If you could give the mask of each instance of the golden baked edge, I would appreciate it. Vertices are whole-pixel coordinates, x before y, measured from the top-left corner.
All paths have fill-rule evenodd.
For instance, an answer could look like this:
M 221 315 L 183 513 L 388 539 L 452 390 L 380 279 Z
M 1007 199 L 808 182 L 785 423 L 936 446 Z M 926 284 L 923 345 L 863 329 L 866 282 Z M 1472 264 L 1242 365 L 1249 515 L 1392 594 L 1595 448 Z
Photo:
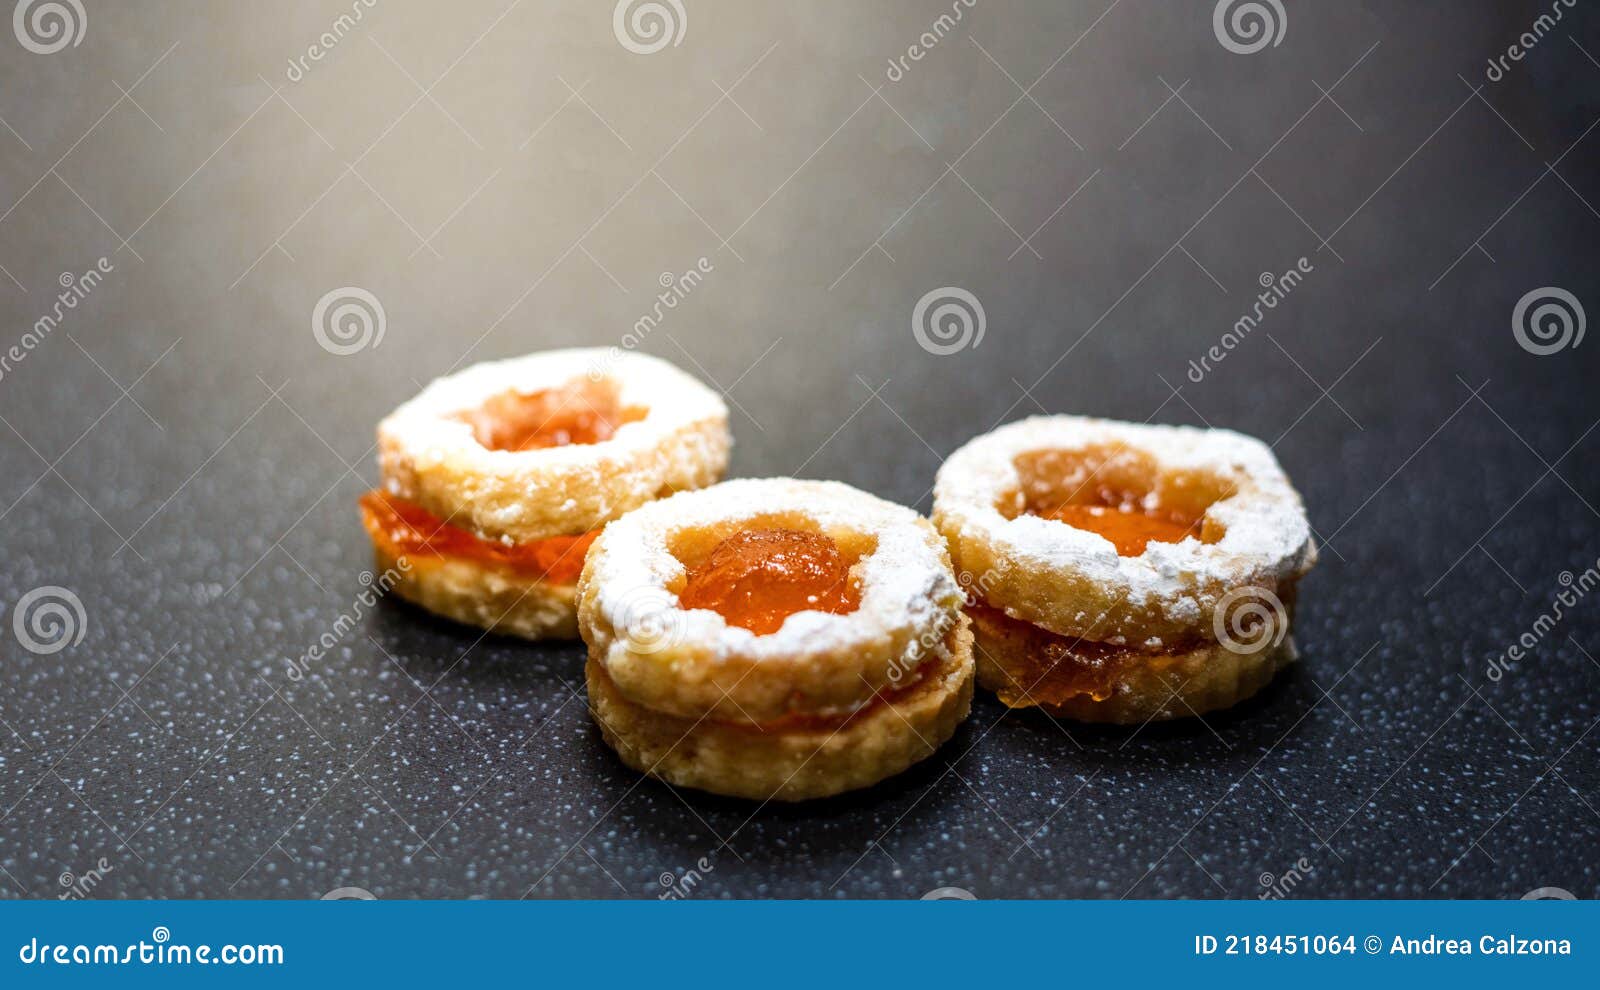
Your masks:
M 461 623 L 530 640 L 578 638 L 574 585 L 559 585 L 520 575 L 505 566 L 463 558 L 422 554 L 405 554 L 402 568 L 400 557 L 379 546 L 373 552 L 378 573 L 397 573 L 392 593 L 430 612 Z
M 964 615 L 949 633 L 949 658 L 900 696 L 885 698 L 835 726 L 768 731 L 704 718 L 698 720 L 658 712 L 635 703 L 621 693 L 592 652 L 585 667 L 590 709 L 605 741 L 627 765 L 672 784 L 740 798 L 791 802 L 829 796 L 866 787 L 898 774 L 936 751 L 968 716 L 973 692 L 974 670 L 971 627 Z

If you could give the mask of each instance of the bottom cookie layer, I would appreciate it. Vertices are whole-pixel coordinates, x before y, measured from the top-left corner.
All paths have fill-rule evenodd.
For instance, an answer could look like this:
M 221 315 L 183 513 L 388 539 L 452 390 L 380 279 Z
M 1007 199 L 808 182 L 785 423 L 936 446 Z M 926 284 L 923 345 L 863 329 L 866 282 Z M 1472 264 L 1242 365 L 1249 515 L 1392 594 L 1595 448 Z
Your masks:
M 705 719 L 696 720 L 657 712 L 626 699 L 592 655 L 585 667 L 590 709 L 605 741 L 627 765 L 673 784 L 753 800 L 796 801 L 833 795 L 875 784 L 931 755 L 969 714 L 974 674 L 972 635 L 965 620 L 951 634 L 949 658 L 902 691 L 876 701 L 851 716 L 830 722 L 806 719 L 804 724 L 762 728 Z
M 375 546 L 375 561 L 380 573 L 392 570 L 398 577 L 391 590 L 400 597 L 442 617 L 493 631 L 528 639 L 572 639 L 578 636 L 574 585 L 560 585 L 522 576 L 504 567 L 465 559 L 418 554 L 403 555 L 407 568 L 399 568 L 400 557 L 382 545 Z
M 1298 656 L 1291 636 L 1286 633 L 1278 644 L 1266 643 L 1252 653 L 1236 652 L 1214 642 L 1171 653 L 1147 654 L 1131 651 L 1103 658 L 1099 677 L 1083 678 L 1082 671 L 1066 669 L 1074 660 L 1049 661 L 1046 657 L 1060 651 L 1060 636 L 992 608 L 979 607 L 972 610 L 978 685 L 997 694 L 1011 708 L 1037 707 L 1053 716 L 1091 723 L 1133 724 L 1195 716 L 1231 707 L 1255 694 Z M 1094 681 L 1097 688 L 1063 692 L 1055 689 L 1065 678 Z

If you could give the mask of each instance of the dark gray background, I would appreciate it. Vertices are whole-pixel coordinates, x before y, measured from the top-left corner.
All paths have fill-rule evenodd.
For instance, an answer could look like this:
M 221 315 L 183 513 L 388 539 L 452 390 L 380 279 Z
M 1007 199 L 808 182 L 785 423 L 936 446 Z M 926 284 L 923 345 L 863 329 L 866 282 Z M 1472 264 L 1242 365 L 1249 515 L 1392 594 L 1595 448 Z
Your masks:
M 0 307 L 7 348 L 52 308 L 61 277 L 107 259 L 112 274 L 0 379 L 0 892 L 46 898 L 106 860 L 96 897 L 313 897 L 349 885 L 386 897 L 649 897 L 704 857 L 697 896 L 904 897 L 955 885 L 982 897 L 1256 896 L 1293 869 L 1296 897 L 1518 896 L 1539 886 L 1597 895 L 1599 618 L 1593 600 L 1574 608 L 1498 683 L 1486 670 L 1598 556 L 1597 340 L 1538 357 L 1517 346 L 1511 314 L 1526 292 L 1560 286 L 1599 313 L 1600 17 L 1580 2 L 1496 83 L 1484 71 L 1549 5 L 1284 2 L 1284 37 L 1256 54 L 1233 54 L 1214 35 L 1211 2 L 979 3 L 895 83 L 885 71 L 950 6 L 940 2 L 762 4 L 685 0 L 681 42 L 645 56 L 618 43 L 608 3 L 378 3 L 296 83 L 286 69 L 349 6 L 342 4 L 85 3 L 82 40 L 53 54 L 31 54 L 0 24 Z M 1237 713 L 1134 732 L 1059 724 L 979 698 L 970 722 L 927 764 L 866 793 L 794 808 L 719 800 L 640 781 L 603 747 L 583 708 L 580 647 L 490 639 L 387 601 L 298 683 L 284 669 L 350 609 L 370 560 L 353 501 L 374 480 L 373 425 L 426 380 L 477 360 L 572 344 L 613 345 L 651 306 L 659 277 L 705 257 L 715 269 L 644 343 L 727 393 L 737 438 L 732 474 L 834 478 L 924 509 L 939 460 L 977 432 L 1040 410 L 1233 427 L 1273 441 L 1324 543 L 1323 563 L 1303 584 L 1297 632 L 1305 660 Z M 986 313 L 982 344 L 940 357 L 917 346 L 910 315 L 923 294 L 949 285 L 971 291 Z M 311 313 L 326 292 L 364 287 L 386 311 L 382 343 L 340 357 L 317 345 Z M 1312 273 L 1199 385 L 1184 373 L 1251 305 L 1259 277 L 1305 257 Z M 82 603 L 81 640 L 45 654 L 23 649 L 11 621 L 24 594 L 61 586 Z

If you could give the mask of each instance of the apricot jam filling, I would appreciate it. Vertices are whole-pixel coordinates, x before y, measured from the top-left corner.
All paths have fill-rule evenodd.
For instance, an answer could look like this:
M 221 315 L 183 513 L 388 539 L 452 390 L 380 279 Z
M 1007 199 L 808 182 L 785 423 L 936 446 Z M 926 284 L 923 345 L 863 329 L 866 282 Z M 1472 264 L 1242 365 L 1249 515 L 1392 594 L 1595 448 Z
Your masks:
M 456 415 L 469 425 L 477 442 L 486 449 L 500 451 L 525 451 L 572 445 L 591 445 L 611 439 L 623 424 L 643 419 L 647 410 L 620 406 L 615 388 L 603 383 L 581 381 L 532 393 L 510 391 L 493 396 L 476 408 Z
M 459 527 L 447 523 L 421 507 L 380 490 L 370 490 L 361 497 L 360 504 L 364 523 L 372 539 L 394 556 L 405 554 L 460 558 L 504 566 L 522 576 L 561 585 L 574 584 L 582 569 L 589 546 L 598 534 L 597 530 L 574 536 L 565 536 L 509 545 L 481 538 Z
M 1054 520 L 1100 535 L 1111 542 L 1120 556 L 1142 555 L 1149 543 L 1178 543 L 1190 536 L 1212 543 L 1222 535 L 1215 523 L 1209 530 L 1204 519 L 1207 507 L 1234 492 L 1229 480 L 1206 472 L 1163 470 L 1150 454 L 1124 446 L 1092 445 L 1078 450 L 1039 450 L 1019 455 L 1014 462 L 1022 483 L 1012 510 Z
M 1131 647 L 1058 635 L 1033 624 L 1010 617 L 1001 610 L 980 603 L 969 607 L 969 614 L 990 640 L 1002 643 L 999 657 L 989 657 L 1006 670 L 1007 682 L 996 694 L 1010 708 L 1058 705 L 1086 695 L 1098 702 L 1109 699 L 1121 674 L 1136 665 L 1157 665 L 1187 650 L 1181 647 L 1158 652 L 1147 652 Z
M 1143 553 L 1150 542 L 1177 543 L 1187 537 L 1200 535 L 1199 521 L 1176 512 L 1142 508 L 1135 504 L 1122 502 L 1109 504 L 1065 504 L 1039 515 L 1100 535 L 1111 542 L 1120 556 L 1137 556 Z
M 790 615 L 807 609 L 845 615 L 860 607 L 860 588 L 836 542 L 826 534 L 794 529 L 772 528 L 740 531 L 718 542 L 704 561 L 690 568 L 685 585 L 677 594 L 683 609 L 712 609 L 728 622 L 760 635 L 776 632 Z

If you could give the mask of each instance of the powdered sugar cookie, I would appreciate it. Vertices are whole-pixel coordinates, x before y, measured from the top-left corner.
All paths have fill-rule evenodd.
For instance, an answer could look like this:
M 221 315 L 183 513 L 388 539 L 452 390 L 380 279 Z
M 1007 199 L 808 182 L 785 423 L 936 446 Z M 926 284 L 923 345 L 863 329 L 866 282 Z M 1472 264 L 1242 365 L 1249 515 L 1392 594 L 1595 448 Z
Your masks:
M 1230 431 L 1143 425 L 1069 416 L 1024 419 L 975 439 L 950 456 L 937 476 L 933 516 L 976 607 L 980 684 L 1001 692 L 1008 704 L 1036 704 L 1084 718 L 1139 721 L 1225 707 L 1259 688 L 1258 676 L 1293 658 L 1288 621 L 1296 582 L 1315 562 L 1316 552 L 1299 496 L 1264 443 Z M 1190 699 L 1180 679 L 1146 676 L 1157 670 L 1215 673 L 1234 669 L 1233 691 L 1195 681 Z M 1261 622 L 1272 623 L 1269 649 L 1259 649 L 1250 634 Z M 1240 611 L 1247 592 L 1257 604 Z M 1016 678 L 999 676 L 1007 670 L 1024 672 Z
M 671 782 L 736 796 L 794 800 L 836 793 L 880 781 L 932 753 L 967 715 L 973 672 L 970 633 L 942 539 L 915 512 L 836 483 L 773 479 L 733 481 L 649 504 L 608 526 L 592 547 L 578 586 L 580 631 L 589 649 L 590 706 L 607 740 L 629 764 Z
M 362 498 L 363 519 L 383 567 L 404 556 L 411 565 L 395 589 L 401 596 L 452 619 L 531 638 L 575 636 L 574 585 L 591 542 L 601 527 L 629 510 L 671 492 L 711 484 L 724 472 L 730 445 L 726 408 L 716 394 L 666 361 L 596 348 L 546 352 L 475 366 L 434 382 L 378 426 L 382 488 Z

